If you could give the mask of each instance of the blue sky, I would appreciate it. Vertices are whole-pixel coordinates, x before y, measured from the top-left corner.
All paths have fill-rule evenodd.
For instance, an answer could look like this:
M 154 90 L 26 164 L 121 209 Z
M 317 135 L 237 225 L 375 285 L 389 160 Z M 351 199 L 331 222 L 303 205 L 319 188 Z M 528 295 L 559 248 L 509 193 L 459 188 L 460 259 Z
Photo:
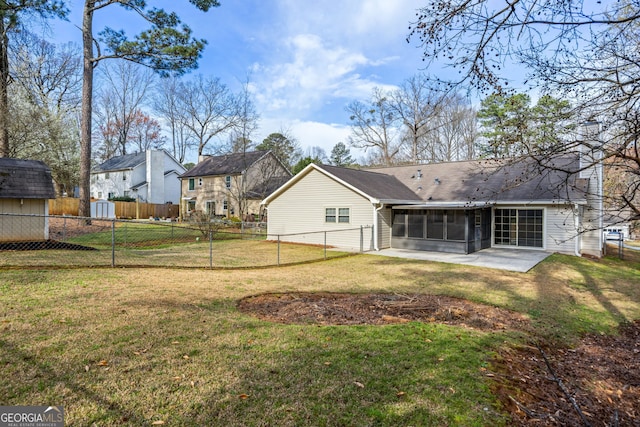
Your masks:
M 416 10 L 428 0 L 350 0 L 328 1 L 290 0 L 221 0 L 221 6 L 206 13 L 199 12 L 185 0 L 149 2 L 178 13 L 182 20 L 192 28 L 195 37 L 208 40 L 199 68 L 191 73 L 218 77 L 233 90 L 237 90 L 249 74 L 255 102 L 261 117 L 260 129 L 253 139 L 259 141 L 270 133 L 286 129 L 299 141 L 303 149 L 319 145 L 327 154 L 338 141 L 346 142 L 349 134 L 348 119 L 345 107 L 352 100 L 368 98 L 373 87 L 392 88 L 424 68 L 420 48 L 406 42 L 409 24 L 415 17 Z M 94 29 L 96 33 L 108 23 L 114 29 L 134 30 L 139 22 L 132 19 L 132 14 L 120 12 L 118 6 L 110 6 L 95 14 Z M 68 23 L 55 23 L 53 29 L 57 42 L 80 42 L 80 31 L 72 27 L 81 25 L 82 2 L 69 2 L 71 13 Z

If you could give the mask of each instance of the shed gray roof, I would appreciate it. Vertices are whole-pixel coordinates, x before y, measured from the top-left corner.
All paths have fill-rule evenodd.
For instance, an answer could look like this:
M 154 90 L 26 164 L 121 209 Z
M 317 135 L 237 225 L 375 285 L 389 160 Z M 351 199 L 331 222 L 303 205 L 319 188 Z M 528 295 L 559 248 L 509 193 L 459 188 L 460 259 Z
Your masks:
M 55 198 L 55 192 L 50 168 L 42 162 L 35 160 L 26 160 L 10 158 L 0 158 L 0 198 L 48 199 Z
M 93 172 L 102 172 L 124 170 L 132 169 L 146 161 L 146 152 L 140 152 L 138 153 L 133 153 L 120 156 L 114 157 L 104 162 L 96 167 Z
M 182 178 L 209 176 L 232 175 L 236 175 L 241 173 L 260 159 L 269 153 L 268 149 L 267 151 L 256 151 L 240 153 L 235 153 L 217 156 L 208 156 L 193 168 L 180 176 Z

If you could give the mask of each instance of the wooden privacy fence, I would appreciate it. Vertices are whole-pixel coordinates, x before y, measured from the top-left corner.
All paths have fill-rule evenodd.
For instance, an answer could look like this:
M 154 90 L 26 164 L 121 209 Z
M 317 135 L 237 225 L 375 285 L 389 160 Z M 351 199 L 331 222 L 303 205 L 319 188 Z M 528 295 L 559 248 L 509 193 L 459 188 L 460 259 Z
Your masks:
M 130 202 L 114 201 L 116 218 L 126 218 L 139 219 L 152 217 L 157 218 L 179 218 L 179 205 L 169 204 L 154 204 Z M 58 198 L 49 200 L 49 215 L 66 215 L 77 216 L 79 213 L 79 199 L 75 198 Z

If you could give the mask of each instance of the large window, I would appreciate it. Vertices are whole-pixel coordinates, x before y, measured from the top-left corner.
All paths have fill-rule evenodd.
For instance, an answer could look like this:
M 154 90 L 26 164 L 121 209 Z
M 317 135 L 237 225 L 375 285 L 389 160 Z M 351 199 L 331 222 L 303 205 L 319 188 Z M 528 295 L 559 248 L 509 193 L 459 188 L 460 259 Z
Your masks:
M 229 176 L 225 176 L 225 185 L 227 189 L 230 189 L 231 187 L 231 176 L 227 175 Z
M 188 190 L 194 190 L 195 188 L 195 179 L 193 178 L 189 178 L 188 183 Z
M 543 248 L 543 209 L 495 209 L 495 230 L 494 241 L 495 245 L 502 245 Z

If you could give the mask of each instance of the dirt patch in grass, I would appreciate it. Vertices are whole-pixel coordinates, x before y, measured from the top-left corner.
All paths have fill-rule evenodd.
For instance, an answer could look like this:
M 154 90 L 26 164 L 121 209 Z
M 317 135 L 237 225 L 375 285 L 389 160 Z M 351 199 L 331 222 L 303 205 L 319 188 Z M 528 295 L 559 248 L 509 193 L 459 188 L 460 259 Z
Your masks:
M 461 325 L 484 330 L 522 329 L 528 327 L 528 320 L 519 314 L 495 307 L 491 307 L 452 297 L 421 294 L 351 294 L 322 292 L 324 293 L 272 293 L 247 297 L 241 300 L 238 306 L 241 311 L 251 313 L 265 320 L 286 323 L 312 323 L 338 325 L 377 324 L 400 323 L 414 321 L 436 322 L 455 325 Z
M 493 381 L 492 389 L 512 419 L 511 425 L 561 425 L 565 426 L 598 425 L 623 425 L 640 426 L 640 320 L 621 326 L 619 336 L 587 335 L 574 348 L 524 347 L 516 349 L 508 348 L 502 350 L 486 373 Z M 247 297 L 237 303 L 240 310 L 257 316 L 265 320 L 286 323 L 316 323 L 326 325 L 384 324 L 414 321 L 435 322 L 489 331 L 506 330 L 532 331 L 527 319 L 519 313 L 451 297 L 416 294 L 274 293 Z

